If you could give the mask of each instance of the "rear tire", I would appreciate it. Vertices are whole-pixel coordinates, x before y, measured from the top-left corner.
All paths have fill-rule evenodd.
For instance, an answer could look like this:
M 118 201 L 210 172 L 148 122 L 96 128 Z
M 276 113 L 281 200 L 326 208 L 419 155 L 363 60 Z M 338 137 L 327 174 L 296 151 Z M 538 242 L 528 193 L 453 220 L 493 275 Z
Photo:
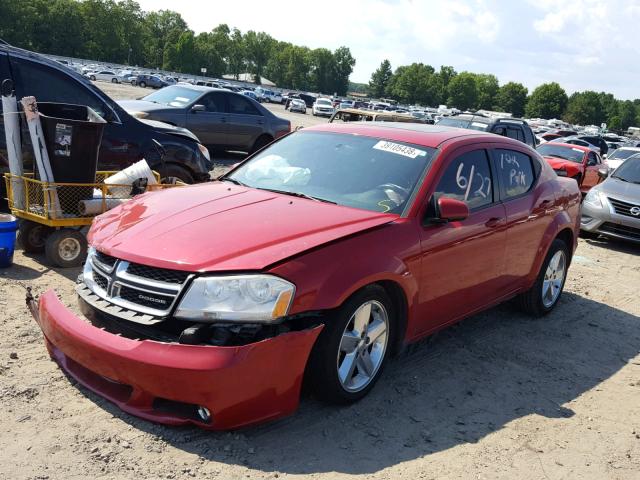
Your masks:
M 562 241 L 556 238 L 552 243 L 549 249 L 536 280 L 532 287 L 526 292 L 520 295 L 517 299 L 520 307 L 524 312 L 537 317 L 543 316 L 551 312 L 556 305 L 561 296 L 565 284 L 569 260 L 568 246 Z
M 139 84 L 140 87 L 142 88 L 146 88 L 146 82 L 142 81 Z
M 318 397 L 327 402 L 345 404 L 356 402 L 368 394 L 379 378 L 390 353 L 390 348 L 394 341 L 396 320 L 393 303 L 384 289 L 378 285 L 370 285 L 357 292 L 344 303 L 327 321 L 323 330 L 319 336 L 310 356 L 307 381 Z
M 254 153 L 260 150 L 273 141 L 274 140 L 270 137 L 265 135 L 262 135 L 257 139 L 252 148 L 250 153 Z
M 52 232 L 47 239 L 45 243 L 45 251 L 47 259 L 52 265 L 64 268 L 76 267 L 82 265 L 87 253 L 87 241 L 84 235 L 78 231 L 67 228 Z
M 42 253 L 45 249 L 45 243 L 47 236 L 54 230 L 50 227 L 27 220 L 20 222 L 18 230 L 18 241 L 22 247 L 24 252 L 29 253 Z
M 96 81 L 96 77 L 93 75 L 91 75 L 90 78 L 91 81 Z
M 117 79 L 118 78 L 112 78 L 111 82 L 116 84 L 119 83 Z

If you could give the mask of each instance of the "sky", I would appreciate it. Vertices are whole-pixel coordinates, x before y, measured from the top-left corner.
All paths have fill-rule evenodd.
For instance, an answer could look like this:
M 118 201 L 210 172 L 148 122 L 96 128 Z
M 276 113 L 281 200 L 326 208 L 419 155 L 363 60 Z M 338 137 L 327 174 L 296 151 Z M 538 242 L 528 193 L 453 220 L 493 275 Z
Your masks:
M 510 81 L 520 82 L 531 90 L 544 82 L 556 81 L 570 94 L 575 91 L 592 90 L 609 92 L 621 99 L 640 99 L 640 0 L 382 0 L 265 1 L 245 0 L 241 2 L 182 0 L 137 0 L 144 10 L 170 9 L 179 12 L 194 32 L 210 31 L 222 22 L 245 31 L 264 31 L 279 40 L 313 48 L 324 47 L 333 50 L 341 46 L 349 47 L 356 62 L 351 81 L 367 83 L 372 73 L 386 57 L 394 68 L 415 62 L 427 63 L 438 69 L 442 65 L 451 65 L 458 71 L 496 74 L 501 85 Z

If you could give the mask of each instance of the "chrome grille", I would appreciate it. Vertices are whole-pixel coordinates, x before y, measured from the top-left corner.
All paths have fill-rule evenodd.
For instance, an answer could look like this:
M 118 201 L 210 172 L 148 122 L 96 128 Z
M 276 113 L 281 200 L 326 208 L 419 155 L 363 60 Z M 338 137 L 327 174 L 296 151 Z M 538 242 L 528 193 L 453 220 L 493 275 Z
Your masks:
M 628 216 L 634 218 L 640 218 L 640 214 L 635 215 L 630 211 L 636 208 L 640 208 L 640 205 L 627 202 L 620 200 L 614 198 L 608 197 L 608 199 L 614 210 L 614 212 L 620 215 Z
M 192 274 L 186 272 L 162 269 L 132 263 L 93 251 L 88 255 L 83 274 L 83 282 L 90 291 L 104 301 L 105 306 L 117 306 L 143 315 L 134 315 L 131 319 L 140 323 L 147 323 L 154 322 L 169 315 L 186 283 Z
M 186 281 L 190 274 L 189 272 L 156 268 L 138 264 L 130 263 L 127 273 L 152 280 L 181 284 Z
M 635 241 L 640 241 L 640 228 L 636 228 L 623 225 L 615 224 L 609 222 L 605 222 L 600 226 L 598 230 L 603 233 L 608 233 Z

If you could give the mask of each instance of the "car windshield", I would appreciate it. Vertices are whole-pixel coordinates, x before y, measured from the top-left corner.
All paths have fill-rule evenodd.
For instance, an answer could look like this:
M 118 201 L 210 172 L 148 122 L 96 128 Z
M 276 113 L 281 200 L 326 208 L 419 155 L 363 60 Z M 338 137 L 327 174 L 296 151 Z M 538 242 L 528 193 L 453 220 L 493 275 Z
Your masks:
M 481 122 L 476 122 L 469 120 L 461 119 L 453 117 L 445 117 L 438 121 L 438 125 L 450 126 L 451 127 L 471 129 L 476 130 L 483 131 L 487 131 L 488 127 L 488 124 Z
M 164 105 L 176 107 L 183 107 L 191 103 L 201 96 L 202 92 L 175 85 L 177 86 L 169 86 L 143 97 L 144 100 Z
M 318 99 L 317 102 L 320 105 L 324 105 L 331 106 L 332 104 L 333 103 L 329 100 L 325 99 Z
M 632 156 L 640 153 L 640 150 L 634 150 L 622 148 L 616 150 L 608 156 L 608 159 L 612 159 L 625 160 L 630 157 Z
M 554 145 L 552 143 L 548 143 L 538 147 L 537 150 L 541 155 L 546 156 L 561 158 L 567 160 L 577 163 L 582 163 L 584 155 L 584 151 L 578 148 Z
M 614 172 L 611 176 L 612 178 L 616 178 L 623 181 L 636 184 L 640 184 L 640 158 L 632 157 L 627 160 L 620 165 Z
M 436 149 L 358 135 L 300 131 L 287 136 L 266 149 L 227 176 L 222 178 L 255 188 L 284 192 L 298 196 L 305 196 L 346 206 L 373 211 L 402 214 L 432 161 Z

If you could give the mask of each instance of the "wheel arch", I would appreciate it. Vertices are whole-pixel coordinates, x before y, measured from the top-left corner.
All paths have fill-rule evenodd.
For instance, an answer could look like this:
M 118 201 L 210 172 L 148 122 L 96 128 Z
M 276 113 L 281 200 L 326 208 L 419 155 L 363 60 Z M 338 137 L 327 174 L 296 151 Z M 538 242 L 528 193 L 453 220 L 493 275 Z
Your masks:
M 374 285 L 380 285 L 387 293 L 390 297 L 396 310 L 397 331 L 393 345 L 391 345 L 391 353 L 397 355 L 404 345 L 404 341 L 406 334 L 408 322 L 408 302 L 406 294 L 401 285 L 392 280 L 381 280 L 372 284 Z

